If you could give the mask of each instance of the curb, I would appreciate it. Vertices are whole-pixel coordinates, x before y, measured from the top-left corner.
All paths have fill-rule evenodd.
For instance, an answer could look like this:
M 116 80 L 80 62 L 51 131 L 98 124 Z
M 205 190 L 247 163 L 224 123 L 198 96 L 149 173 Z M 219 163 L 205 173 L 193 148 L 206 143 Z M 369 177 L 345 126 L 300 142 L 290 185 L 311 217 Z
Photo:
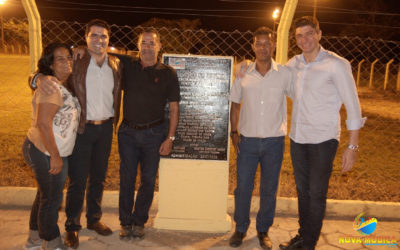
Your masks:
M 368 215 L 379 219 L 392 220 L 400 220 L 400 202 L 378 202 L 370 201 L 348 200 L 338 200 L 328 199 L 327 202 L 326 216 L 329 217 L 353 218 L 358 214 L 362 212 Z M 37 191 L 37 188 L 27 187 L 0 187 L 0 208 L 31 207 L 32 204 Z M 279 216 L 293 216 L 297 217 L 297 198 L 277 197 L 276 214 Z M 118 201 L 119 191 L 104 191 L 102 204 L 103 208 L 114 209 L 118 209 Z M 234 211 L 234 195 L 228 195 L 228 201 L 227 212 L 232 215 Z M 259 198 L 253 196 L 251 206 L 251 213 L 257 213 L 259 204 Z M 152 206 L 152 210 L 157 210 L 158 204 L 158 192 L 155 192 Z

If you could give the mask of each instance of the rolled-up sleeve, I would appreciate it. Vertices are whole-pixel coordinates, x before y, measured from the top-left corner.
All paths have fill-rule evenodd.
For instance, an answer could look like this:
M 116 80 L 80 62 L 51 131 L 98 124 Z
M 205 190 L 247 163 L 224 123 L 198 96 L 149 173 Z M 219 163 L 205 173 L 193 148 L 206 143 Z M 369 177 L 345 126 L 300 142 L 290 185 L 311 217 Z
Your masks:
M 333 76 L 334 83 L 338 90 L 341 99 L 345 106 L 347 115 L 346 126 L 348 130 L 358 130 L 365 125 L 366 117 L 362 117 L 360 104 L 354 79 L 352 73 L 350 64 L 347 60 L 343 59 L 337 61 L 332 69 L 334 73 Z

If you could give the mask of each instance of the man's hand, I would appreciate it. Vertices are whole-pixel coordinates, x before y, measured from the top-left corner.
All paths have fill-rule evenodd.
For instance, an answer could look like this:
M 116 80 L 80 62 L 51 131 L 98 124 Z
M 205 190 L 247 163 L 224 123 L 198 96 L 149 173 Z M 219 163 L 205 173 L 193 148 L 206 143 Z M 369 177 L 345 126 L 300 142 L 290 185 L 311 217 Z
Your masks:
M 169 139 L 169 138 L 165 140 L 161 145 L 159 151 L 160 155 L 165 156 L 169 154 L 172 150 L 173 143 L 171 139 Z
M 37 89 L 41 93 L 45 95 L 50 95 L 54 93 L 58 90 L 58 87 L 57 87 L 60 83 L 58 79 L 54 76 L 46 75 L 41 75 L 36 77 L 36 81 Z
M 50 159 L 50 170 L 48 172 L 53 175 L 56 175 L 61 172 L 61 171 L 63 167 L 63 162 L 61 157 L 59 156 L 51 156 Z
M 240 136 L 236 133 L 231 136 L 232 143 L 234 147 L 236 154 L 239 154 L 240 152 L 238 144 L 239 144 L 241 139 L 240 140 Z
M 248 60 L 244 60 L 242 61 L 236 65 L 235 72 L 235 78 L 243 78 L 248 68 L 252 62 L 253 61 Z
M 351 170 L 354 164 L 355 164 L 357 152 L 354 150 L 347 148 L 344 152 L 342 158 L 342 170 L 341 172 L 343 173 Z
M 73 59 L 74 61 L 78 59 L 78 58 L 81 59 L 82 59 L 83 55 L 84 57 L 85 52 L 85 48 L 83 47 L 77 47 L 73 49 Z

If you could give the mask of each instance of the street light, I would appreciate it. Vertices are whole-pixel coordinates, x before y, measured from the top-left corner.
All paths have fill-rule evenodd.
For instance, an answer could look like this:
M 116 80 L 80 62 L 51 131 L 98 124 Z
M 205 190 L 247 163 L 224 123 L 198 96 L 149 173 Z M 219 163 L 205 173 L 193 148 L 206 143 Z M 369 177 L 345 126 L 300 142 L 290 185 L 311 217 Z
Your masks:
M 273 12 L 272 16 L 273 20 L 273 33 L 275 33 L 275 29 L 276 19 L 278 19 L 280 12 L 280 11 L 277 7 Z
M 1 9 L 0 10 L 0 15 L 1 31 L 1 45 L 4 50 L 4 32 L 3 21 L 3 17 Z M 0 0 L 0 5 L 5 5 L 3 4 L 7 1 L 5 0 Z

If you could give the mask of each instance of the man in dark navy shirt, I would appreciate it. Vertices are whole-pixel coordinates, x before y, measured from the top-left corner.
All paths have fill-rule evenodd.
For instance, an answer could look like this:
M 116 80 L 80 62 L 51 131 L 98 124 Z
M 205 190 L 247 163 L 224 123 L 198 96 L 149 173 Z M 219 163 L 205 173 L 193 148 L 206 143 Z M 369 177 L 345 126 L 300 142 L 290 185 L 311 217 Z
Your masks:
M 146 29 L 140 35 L 138 41 L 139 59 L 121 55 L 117 55 L 123 64 L 123 87 L 124 91 L 123 104 L 123 120 L 119 128 L 118 135 L 119 152 L 121 161 L 120 174 L 119 217 L 121 226 L 120 238 L 125 240 L 133 237 L 144 238 L 144 225 L 148 219 L 148 212 L 153 199 L 155 181 L 159 163 L 160 155 L 167 155 L 171 152 L 176 129 L 178 123 L 180 94 L 178 79 L 174 69 L 158 61 L 158 54 L 161 48 L 160 35 L 155 29 Z M 135 202 L 134 198 L 135 184 L 137 173 L 138 163 L 140 163 L 141 171 L 141 182 Z M 165 138 L 166 126 L 164 119 L 164 110 L 168 101 L 169 107 L 169 127 L 167 136 Z

